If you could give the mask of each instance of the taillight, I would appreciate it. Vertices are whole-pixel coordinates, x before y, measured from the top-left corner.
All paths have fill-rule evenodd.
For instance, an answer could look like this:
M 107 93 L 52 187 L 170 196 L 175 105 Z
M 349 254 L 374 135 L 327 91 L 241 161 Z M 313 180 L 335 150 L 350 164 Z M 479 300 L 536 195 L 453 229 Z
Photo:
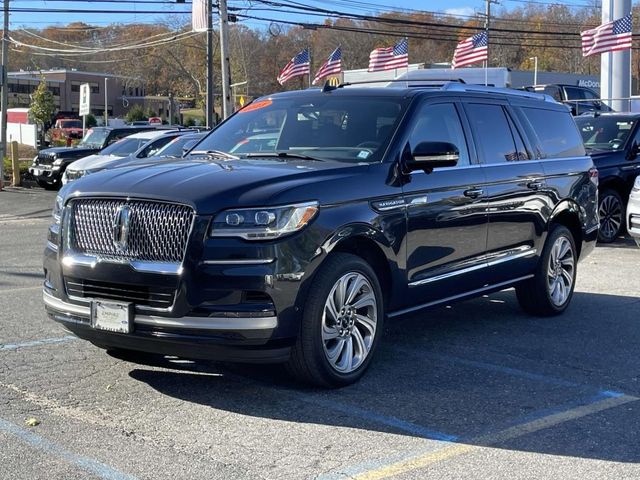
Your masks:
M 597 187 L 599 182 L 599 173 L 596 167 L 589 168 L 588 175 L 592 183 Z

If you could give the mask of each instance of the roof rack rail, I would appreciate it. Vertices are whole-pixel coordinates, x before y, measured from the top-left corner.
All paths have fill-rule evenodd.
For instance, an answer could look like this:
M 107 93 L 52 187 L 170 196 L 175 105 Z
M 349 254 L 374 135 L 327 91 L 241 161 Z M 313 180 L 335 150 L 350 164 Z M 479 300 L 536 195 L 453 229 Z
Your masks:
M 454 83 L 450 83 L 443 85 L 442 90 L 453 91 L 480 92 L 478 93 L 495 93 L 521 97 L 557 103 L 552 97 L 546 94 L 532 92 L 507 88 L 470 84 L 461 85 Z
M 430 87 L 434 88 L 439 87 L 447 83 L 453 82 L 461 84 L 465 84 L 465 81 L 461 78 L 452 79 L 452 78 L 431 78 L 429 79 L 386 79 L 368 80 L 352 82 L 345 82 L 338 85 L 332 85 L 328 80 L 323 86 L 322 91 L 325 92 L 349 86 L 364 85 L 375 83 L 407 83 L 407 87 Z

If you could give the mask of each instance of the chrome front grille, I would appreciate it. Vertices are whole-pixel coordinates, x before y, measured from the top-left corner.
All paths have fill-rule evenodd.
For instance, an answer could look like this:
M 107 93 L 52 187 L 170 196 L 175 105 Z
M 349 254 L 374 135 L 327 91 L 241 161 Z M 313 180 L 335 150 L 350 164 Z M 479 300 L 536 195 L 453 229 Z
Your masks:
M 37 162 L 38 164 L 47 165 L 54 164 L 56 154 L 52 153 L 39 152 L 37 157 L 38 161 Z
M 66 277 L 65 282 L 67 293 L 71 298 L 84 298 L 91 299 L 95 298 L 118 301 L 131 302 L 138 306 L 148 307 L 155 309 L 169 309 L 173 304 L 175 293 L 175 289 L 170 287 L 152 287 L 137 285 L 132 285 L 72 278 Z
M 151 201 L 116 199 L 79 199 L 72 201 L 69 223 L 71 249 L 76 253 L 97 256 L 104 260 L 157 262 L 170 263 L 182 263 L 194 215 L 193 209 L 189 206 Z M 118 244 L 118 238 L 114 238 L 114 226 L 119 208 L 128 207 L 128 230 L 125 241 Z

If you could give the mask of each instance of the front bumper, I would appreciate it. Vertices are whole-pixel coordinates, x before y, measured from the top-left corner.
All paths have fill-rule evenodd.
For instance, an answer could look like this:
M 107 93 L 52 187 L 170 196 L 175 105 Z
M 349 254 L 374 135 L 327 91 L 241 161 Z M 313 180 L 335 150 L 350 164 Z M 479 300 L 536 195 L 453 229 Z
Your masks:
M 277 325 L 277 317 L 242 318 L 206 317 L 182 317 L 176 318 L 136 314 L 134 318 L 134 330 L 128 334 L 120 334 L 98 330 L 92 327 L 91 321 L 90 306 L 70 303 L 58 298 L 44 286 L 43 297 L 46 310 L 50 318 L 62 324 L 74 334 L 103 348 L 119 348 L 198 359 L 207 359 L 236 362 L 284 362 L 289 358 L 290 346 L 287 342 L 269 342 L 272 334 Z
M 61 166 L 45 165 L 37 164 L 39 165 L 33 165 L 29 167 L 28 171 L 32 176 L 38 180 L 53 184 L 60 181 L 62 176 L 62 170 Z
M 626 212 L 627 218 L 626 217 L 628 233 L 635 239 L 636 243 L 640 246 L 640 192 L 633 191 L 630 196 Z

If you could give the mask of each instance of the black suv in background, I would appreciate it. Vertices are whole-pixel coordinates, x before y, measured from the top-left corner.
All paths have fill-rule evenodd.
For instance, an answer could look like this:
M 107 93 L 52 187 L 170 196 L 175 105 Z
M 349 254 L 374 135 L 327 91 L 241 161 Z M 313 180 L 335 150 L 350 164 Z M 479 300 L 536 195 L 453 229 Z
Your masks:
M 76 160 L 96 153 L 118 140 L 134 133 L 156 128 L 148 125 L 144 127 L 95 127 L 88 130 L 86 135 L 78 145 L 73 147 L 54 147 L 40 150 L 29 168 L 29 173 L 34 176 L 39 186 L 48 189 L 58 189 L 61 185 L 62 177 L 68 165 Z
M 588 88 L 574 85 L 558 84 L 547 84 L 545 85 L 539 85 L 523 87 L 524 90 L 539 93 L 547 94 L 557 101 L 565 104 L 571 109 L 572 115 L 576 116 L 588 112 L 609 112 L 613 110 L 610 107 L 600 101 L 600 97 L 598 93 Z
M 599 205 L 600 227 L 598 238 L 599 242 L 608 243 L 613 241 L 625 232 L 625 211 L 629 196 L 636 177 L 640 172 L 640 129 L 639 124 L 640 114 L 626 113 L 606 113 L 604 114 L 585 114 L 575 119 L 582 136 L 586 148 L 599 172 Z
M 106 349 L 135 350 L 187 357 L 256 362 L 284 362 L 297 378 L 320 385 L 339 386 L 355 382 L 368 367 L 383 331 L 383 321 L 425 308 L 512 287 L 525 311 L 542 316 L 561 314 L 569 305 L 575 284 L 578 260 L 592 252 L 597 234 L 597 173 L 568 110 L 545 95 L 457 84 L 438 87 L 382 88 L 326 88 L 282 93 L 254 101 L 211 132 L 182 161 L 96 173 L 64 187 L 57 198 L 44 259 L 44 302 L 49 316 L 80 337 Z M 260 149 L 230 154 L 248 143 Z M 257 136 L 272 136 L 274 141 L 251 141 Z

